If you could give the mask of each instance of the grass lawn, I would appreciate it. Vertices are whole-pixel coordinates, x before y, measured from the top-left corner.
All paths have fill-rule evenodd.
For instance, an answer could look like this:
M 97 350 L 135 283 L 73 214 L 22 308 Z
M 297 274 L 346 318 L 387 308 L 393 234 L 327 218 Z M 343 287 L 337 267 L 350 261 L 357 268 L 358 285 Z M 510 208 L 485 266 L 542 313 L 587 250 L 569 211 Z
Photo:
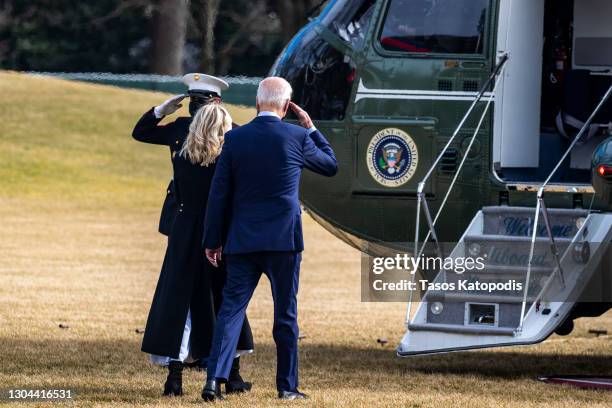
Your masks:
M 135 329 L 143 329 L 165 250 L 165 238 L 156 232 L 159 212 L 171 171 L 168 149 L 134 142 L 130 135 L 134 124 L 142 112 L 165 99 L 166 95 L 3 72 L 0 76 L 0 208 L 1 219 L 0 262 L 0 388 L 69 388 L 75 390 L 77 405 L 125 405 L 192 406 L 202 404 L 199 396 L 205 374 L 189 370 L 184 377 L 185 397 L 169 399 L 160 396 L 166 372 L 150 365 L 140 349 L 141 335 Z M 612 393 L 540 384 L 534 377 L 553 373 L 612 374 L 612 336 L 589 336 L 588 328 L 602 328 L 612 331 L 612 313 L 593 319 L 578 319 L 575 331 L 568 337 L 553 336 L 541 345 L 401 359 L 393 351 L 403 333 L 404 303 L 360 303 L 360 253 L 337 240 L 306 216 L 304 220 L 306 248 L 302 268 L 299 303 L 301 333 L 306 337 L 300 341 L 300 377 L 302 390 L 312 397 L 307 402 L 281 403 L 276 398 L 274 385 L 275 355 L 272 337 L 272 303 L 268 282 L 263 278 L 248 311 L 256 340 L 256 353 L 243 359 L 244 377 L 254 382 L 254 391 L 244 396 L 232 397 L 216 405 L 244 407 L 263 406 L 372 407 L 376 406 L 447 407 L 612 406 Z M 255 114 L 252 109 L 229 106 L 235 121 L 243 124 Z M 376 342 L 379 337 L 390 340 L 384 347 Z

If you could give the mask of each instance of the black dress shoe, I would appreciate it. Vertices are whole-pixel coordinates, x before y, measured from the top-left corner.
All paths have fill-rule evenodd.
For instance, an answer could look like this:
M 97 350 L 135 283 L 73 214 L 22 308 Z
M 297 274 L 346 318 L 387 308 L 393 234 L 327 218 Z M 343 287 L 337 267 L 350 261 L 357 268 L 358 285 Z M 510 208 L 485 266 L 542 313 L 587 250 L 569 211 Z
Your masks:
M 242 393 L 250 391 L 252 387 L 252 383 L 244 381 L 240 374 L 240 367 L 239 365 L 240 357 L 236 357 L 233 362 L 227 382 L 225 388 L 227 394 L 234 393 Z
M 279 391 L 278 395 L 280 399 L 285 400 L 307 399 L 309 397 L 305 394 L 297 390 L 295 391 Z
M 183 366 L 182 362 L 178 361 L 170 361 L 168 368 L 169 373 L 166 381 L 164 385 L 164 396 L 180 396 L 183 394 L 182 389 L 182 374 Z
M 222 400 L 223 398 L 221 393 L 220 386 L 219 382 L 215 379 L 208 379 L 206 382 L 201 395 L 203 400 L 209 402 L 213 401 L 217 399 Z
M 244 381 L 238 374 L 238 376 L 228 380 L 225 386 L 226 394 L 236 393 L 240 393 L 249 392 L 252 388 L 252 383 Z

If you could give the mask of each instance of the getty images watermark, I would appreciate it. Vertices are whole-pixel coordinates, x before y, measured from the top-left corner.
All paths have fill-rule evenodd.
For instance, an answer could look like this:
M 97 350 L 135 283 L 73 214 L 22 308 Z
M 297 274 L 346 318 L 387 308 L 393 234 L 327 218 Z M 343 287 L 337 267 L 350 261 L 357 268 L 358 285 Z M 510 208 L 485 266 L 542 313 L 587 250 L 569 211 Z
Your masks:
M 524 287 L 524 282 L 516 279 L 484 279 L 482 274 L 486 273 L 488 256 L 443 257 L 437 256 L 422 256 L 417 257 L 404 253 L 391 253 L 384 256 L 374 256 L 362 255 L 362 301 L 406 301 L 409 292 L 413 291 L 420 294 L 426 291 L 434 291 L 462 293 L 507 294 L 511 292 L 516 295 L 520 294 Z
M 405 302 L 410 298 L 418 302 L 425 292 L 446 302 L 462 302 L 477 299 L 501 304 L 537 301 L 544 299 L 548 302 L 612 302 L 612 281 L 609 274 L 612 269 L 612 244 L 608 242 L 587 242 L 557 239 L 559 258 L 555 257 L 549 241 L 544 238 L 537 240 L 532 248 L 530 239 L 509 239 L 505 237 L 475 240 L 469 237 L 458 243 L 440 243 L 440 248 L 428 244 L 422 255 L 416 256 L 408 251 L 410 244 L 372 244 L 365 249 L 371 254 L 362 256 L 361 291 L 363 301 L 382 301 Z

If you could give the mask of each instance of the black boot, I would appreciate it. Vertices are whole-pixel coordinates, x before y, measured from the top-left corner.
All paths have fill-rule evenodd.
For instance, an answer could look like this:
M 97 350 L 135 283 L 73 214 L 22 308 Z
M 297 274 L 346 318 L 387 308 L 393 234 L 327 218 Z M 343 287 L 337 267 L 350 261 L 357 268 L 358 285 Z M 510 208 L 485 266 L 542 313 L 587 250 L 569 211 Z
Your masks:
M 252 383 L 244 381 L 240 374 L 240 357 L 234 358 L 228 380 L 225 386 L 226 393 L 239 393 L 246 392 L 250 391 L 252 387 Z
M 220 386 L 219 382 L 215 379 L 207 379 L 201 394 L 203 400 L 207 402 L 211 402 L 217 399 L 221 400 L 224 398 L 221 394 Z
M 164 396 L 180 396 L 183 394 L 182 389 L 182 374 L 183 366 L 182 362 L 178 361 L 170 361 L 168 368 L 169 371 L 167 379 L 164 386 Z

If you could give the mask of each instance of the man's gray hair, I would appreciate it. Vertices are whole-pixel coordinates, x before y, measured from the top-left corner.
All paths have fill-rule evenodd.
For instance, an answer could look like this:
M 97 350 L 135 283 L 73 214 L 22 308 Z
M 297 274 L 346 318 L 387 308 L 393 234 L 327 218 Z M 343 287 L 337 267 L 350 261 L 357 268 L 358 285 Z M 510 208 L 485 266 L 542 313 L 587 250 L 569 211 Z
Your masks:
M 286 102 L 290 100 L 292 95 L 292 89 L 290 84 L 285 79 L 278 77 L 267 77 L 259 83 L 257 94 L 257 103 L 261 105 L 270 105 L 282 110 Z

